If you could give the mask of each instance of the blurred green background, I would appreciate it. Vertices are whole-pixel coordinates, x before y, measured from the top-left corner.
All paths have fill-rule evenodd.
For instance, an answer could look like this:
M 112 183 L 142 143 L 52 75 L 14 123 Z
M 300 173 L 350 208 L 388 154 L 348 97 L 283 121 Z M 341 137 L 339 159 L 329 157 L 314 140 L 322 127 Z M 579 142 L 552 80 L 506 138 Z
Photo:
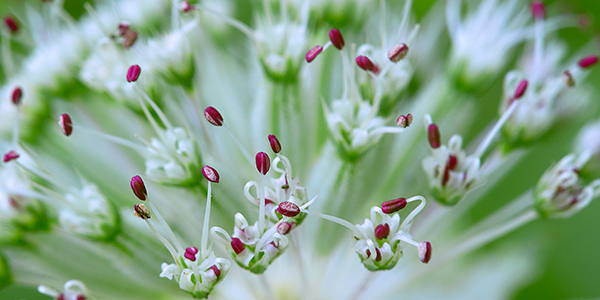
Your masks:
M 517 243 L 524 243 L 543 250 L 539 259 L 541 263 L 539 271 L 532 282 L 524 282 L 522 288 L 514 295 L 512 299 L 554 299 L 577 298 L 600 298 L 600 223 L 597 218 L 600 214 L 600 203 L 595 202 L 572 218 L 546 221 L 538 220 L 485 248 L 496 249 L 500 247 Z M 565 124 L 564 128 L 558 130 L 550 139 L 546 139 L 511 172 L 502 183 L 485 196 L 485 200 L 471 212 L 470 218 L 477 219 L 495 209 L 535 184 L 543 172 L 549 165 L 569 152 L 570 142 L 578 128 L 575 124 Z M 576 28 L 561 30 L 560 35 L 569 45 L 572 52 L 587 43 L 600 32 L 600 24 L 594 21 L 600 17 L 600 0 L 573 0 L 551 1 L 543 1 L 550 6 L 549 13 L 554 14 L 559 11 L 566 13 L 573 13 L 584 16 L 591 22 L 588 28 Z M 480 106 L 481 113 L 477 118 L 482 126 L 496 117 L 498 104 L 501 93 L 501 79 L 483 97 L 492 100 Z M 40 295 L 33 287 L 12 286 L 0 291 L 0 299 L 49 299 Z M 65 0 L 65 6 L 72 15 L 77 17 L 84 13 L 83 4 L 87 1 L 73 0 Z M 0 0 L 0 16 L 10 11 L 10 7 L 20 6 L 25 2 L 32 2 L 41 0 Z M 420 19 L 435 0 L 419 0 L 414 2 L 414 11 Z M 600 70 L 595 69 L 587 80 L 590 86 L 600 87 Z M 593 100 L 600 104 L 600 95 Z M 388 0 L 388 4 L 399 0 Z M 600 48 L 596 48 L 596 54 L 600 53 Z

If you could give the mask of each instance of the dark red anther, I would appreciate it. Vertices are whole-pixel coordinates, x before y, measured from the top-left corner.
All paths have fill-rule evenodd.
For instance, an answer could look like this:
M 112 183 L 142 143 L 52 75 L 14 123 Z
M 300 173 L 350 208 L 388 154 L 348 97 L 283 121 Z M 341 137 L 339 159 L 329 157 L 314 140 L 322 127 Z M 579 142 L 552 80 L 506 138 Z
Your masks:
M 129 31 L 130 27 L 128 23 L 120 23 L 118 26 L 119 33 L 122 37 L 123 36 Z
M 291 230 L 293 226 L 293 223 L 283 222 L 277 226 L 277 232 L 282 235 L 284 235 L 288 234 Z
M 390 200 L 382 203 L 382 211 L 387 214 L 391 214 L 396 212 L 402 209 L 407 205 L 407 201 L 406 198 L 397 198 L 399 199 Z
M 410 126 L 412 124 L 413 120 L 413 115 L 409 113 L 410 114 L 404 115 L 400 115 L 397 120 L 397 125 L 402 128 L 406 128 Z
M 260 152 L 256 154 L 255 160 L 257 169 L 261 174 L 266 175 L 268 172 L 270 168 L 270 159 L 268 155 L 264 152 Z
M 376 238 L 379 240 L 381 240 L 385 238 L 389 235 L 390 231 L 390 229 L 389 224 L 385 223 L 387 224 L 379 224 L 374 230 Z
M 418 250 L 418 252 L 420 260 L 424 263 L 426 264 L 430 261 L 432 253 L 432 247 L 430 242 L 423 242 L 419 245 Z
M 293 217 L 297 216 L 300 212 L 300 208 L 295 204 L 291 202 L 282 202 L 278 205 L 277 210 L 281 215 L 288 217 Z
M 372 72 L 376 75 L 379 75 L 380 71 L 380 69 L 378 65 L 374 64 L 373 63 L 373 68 Z
M 82 295 L 78 295 L 76 298 L 76 300 L 86 300 L 86 297 Z
M 233 237 L 231 242 L 231 246 L 236 254 L 239 254 L 244 251 L 245 247 L 244 243 L 238 238 Z
M 141 219 L 147 219 L 151 218 L 151 216 L 150 211 L 146 208 L 144 204 L 135 204 L 134 207 L 134 216 L 135 216 Z
M 382 260 L 382 256 L 380 250 L 377 248 L 375 248 L 376 252 L 376 256 L 375 261 L 379 262 L 380 261 Z
M 137 81 L 141 73 L 141 69 L 139 65 L 133 65 L 129 67 L 127 74 L 127 81 L 129 82 L 133 82 Z
M 265 197 L 265 206 L 271 204 L 275 205 L 275 202 L 269 199 L 266 199 Z
M 528 86 L 528 81 L 526 80 L 522 80 L 517 87 L 513 96 L 513 100 L 516 99 L 518 99 L 522 97 L 526 91 Z
M 359 56 L 356 58 L 356 62 L 359 67 L 364 70 L 369 71 L 373 71 L 375 67 L 373 63 L 368 57 L 364 56 Z
M 445 168 L 444 175 L 442 181 L 442 186 L 446 186 L 447 183 L 449 179 L 450 174 L 448 173 L 452 170 L 454 170 L 457 165 L 458 161 L 457 162 L 457 157 L 453 155 L 449 155 L 449 157 Z
M 218 110 L 211 106 L 210 106 L 205 109 L 204 113 L 205 117 L 209 123 L 215 126 L 222 126 L 223 124 L 223 118 L 221 114 L 220 114 Z
M 207 166 L 203 166 L 202 169 L 201 169 L 204 176 L 207 180 L 214 183 L 218 183 L 220 178 L 220 177 L 218 173 L 215 169 L 211 167 L 206 165 Z
M 594 55 L 590 55 L 580 60 L 578 64 L 581 68 L 585 68 L 590 67 L 597 63 L 598 61 L 598 57 Z
M 196 261 L 196 254 L 198 253 L 198 249 L 195 247 L 190 247 L 186 248 L 184 255 L 185 258 L 191 261 Z
M 318 45 L 308 51 L 305 57 L 306 61 L 309 63 L 313 61 L 323 50 L 323 47 Z
M 335 47 L 340 50 L 342 50 L 345 44 L 341 33 L 338 29 L 334 28 L 329 31 L 329 36 L 330 40 Z
M 130 185 L 133 191 L 133 192 L 137 198 L 143 201 L 147 199 L 147 191 L 144 183 L 142 179 L 139 175 L 133 176 L 130 182 Z
M 11 16 L 8 16 L 4 17 L 4 22 L 7 27 L 11 33 L 15 33 L 19 30 L 19 26 L 15 19 Z
M 268 137 L 271 148 L 274 151 L 272 152 L 279 153 L 281 150 L 281 145 L 275 135 L 269 135 Z
M 370 258 L 371 254 L 371 252 L 368 248 L 366 251 L 367 257 L 367 259 Z
M 16 152 L 14 151 L 10 151 L 4 155 L 4 157 L 3 162 L 6 163 L 13 160 L 18 158 L 19 156 L 20 155 Z
M 191 4 L 187 1 L 183 1 L 180 7 L 181 11 L 185 12 L 189 12 L 194 10 L 195 8 L 194 6 L 190 5 Z
M 65 298 L 64 294 L 61 293 L 57 298 L 57 300 L 65 300 Z
M 545 14 L 545 8 L 544 4 L 540 1 L 533 1 L 530 7 L 532 15 L 537 19 L 543 19 Z
M 221 271 L 220 270 L 216 265 L 212 265 L 209 269 L 211 269 L 214 273 L 217 278 L 218 280 L 221 274 Z
M 440 137 L 440 133 L 438 128 L 437 125 L 432 123 L 428 127 L 428 139 L 431 147 L 435 149 L 439 148 L 441 146 Z
M 11 95 L 11 100 L 14 105 L 19 106 L 20 103 L 22 98 L 23 93 L 21 87 L 15 87 Z
M 69 115 L 65 113 L 60 115 L 58 123 L 62 131 L 66 136 L 70 136 L 73 130 L 72 121 Z
M 129 48 L 136 42 L 138 38 L 138 34 L 136 31 L 130 30 L 123 34 L 124 39 L 123 43 L 123 47 L 125 48 Z
M 389 60 L 395 63 L 406 57 L 408 53 L 409 49 L 407 45 L 403 43 L 402 43 L 395 46 L 390 50 L 389 49 L 388 56 Z

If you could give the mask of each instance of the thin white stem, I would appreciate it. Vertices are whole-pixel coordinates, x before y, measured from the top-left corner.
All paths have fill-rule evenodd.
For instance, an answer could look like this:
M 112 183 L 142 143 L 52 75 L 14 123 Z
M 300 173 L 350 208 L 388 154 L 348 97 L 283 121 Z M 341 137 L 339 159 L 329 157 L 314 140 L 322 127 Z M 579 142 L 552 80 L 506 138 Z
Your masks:
M 138 90 L 142 96 L 150 105 L 157 114 L 163 124 L 170 130 L 173 128 L 173 125 L 171 124 L 166 116 L 160 108 L 149 96 L 145 91 L 136 84 L 135 86 Z
M 180 253 L 184 253 L 184 249 L 182 246 L 180 242 L 176 237 L 174 233 L 168 225 L 154 204 L 151 202 L 149 197 L 147 197 L 147 201 L 162 226 L 166 228 L 168 234 L 177 248 Z
M 159 126 L 153 116 L 152 116 L 143 100 L 136 97 L 136 98 L 140 105 L 144 114 L 157 134 L 158 136 L 162 138 L 164 134 L 164 130 Z
M 9 33 L 5 30 L 3 28 L 2 33 L 2 57 L 3 67 L 5 75 L 5 78 L 11 78 L 11 77 L 14 72 L 14 62 L 13 64 L 11 45 L 10 46 L 11 37 Z
M 310 215 L 314 215 L 323 219 L 336 223 L 345 227 L 349 229 L 356 237 L 360 237 L 362 236 L 361 232 L 357 229 L 355 225 L 347 221 L 337 217 L 319 213 L 310 211 L 308 210 L 302 210 L 303 213 L 306 213 Z
M 284 166 L 286 179 L 290 189 L 293 196 L 297 197 L 296 187 L 292 177 L 292 169 L 291 164 L 288 159 L 284 156 L 278 153 L 277 152 L 277 156 Z
M 426 204 L 426 199 L 422 196 L 415 196 L 408 199 L 407 198 L 407 203 L 410 203 L 416 201 L 421 201 L 421 202 L 405 219 L 402 223 L 400 227 L 402 230 L 409 231 L 413 220 L 416 216 L 418 214 L 423 210 Z
M 163 244 L 168 250 L 173 257 L 174 261 L 179 265 L 178 253 L 169 242 L 166 238 L 165 238 L 159 233 L 158 232 L 150 222 L 148 219 L 144 219 L 144 220 L 150 228 L 151 230 Z
M 12 141 L 13 147 L 17 147 L 17 146 L 19 142 L 20 124 L 20 120 L 21 112 L 20 106 L 17 106 L 17 110 L 15 115 L 15 119 L 13 128 L 13 132 Z
M 502 127 L 515 110 L 520 101 L 521 100 L 515 100 L 504 113 L 492 129 L 487 135 L 479 146 L 474 154 L 474 156 L 481 158 L 489 146 L 496 135 L 501 129 Z
M 220 18 L 226 23 L 239 30 L 254 42 L 258 41 L 257 40 L 255 34 L 252 29 L 242 22 L 239 21 L 235 19 L 222 14 L 211 9 L 201 5 L 197 5 L 196 8 L 200 9 L 200 10 L 208 12 L 219 17 Z
M 202 258 L 204 259 L 209 256 L 208 255 L 208 236 L 210 215 L 211 205 L 211 182 L 208 182 L 207 197 L 207 199 L 203 224 L 201 242 L 201 250 Z
M 419 243 L 415 241 L 409 236 L 402 231 L 396 234 L 395 237 L 396 238 L 407 243 L 412 245 L 418 248 L 419 247 Z
M 228 126 L 224 123 L 223 122 L 223 126 L 226 130 L 230 136 L 234 141 L 236 144 L 238 148 L 246 158 L 252 167 L 254 165 L 253 161 L 252 156 L 250 153 L 242 144 L 232 132 Z
M 41 178 L 47 182 L 63 190 L 64 191 L 68 191 L 70 190 L 68 186 L 64 185 L 59 181 L 54 178 L 48 174 L 36 169 L 22 164 L 18 161 L 16 161 L 16 164 L 24 170 L 32 174 Z
M 177 5 L 179 1 L 177 0 L 172 0 L 171 9 L 171 24 L 172 30 L 177 30 L 179 27 L 179 6 Z
M 101 132 L 77 125 L 73 125 L 73 128 L 77 131 L 81 131 L 85 133 L 94 135 L 119 145 L 127 147 L 139 152 L 140 148 L 140 145 L 125 139 L 107 134 Z
M 264 183 L 265 177 L 262 173 L 258 176 L 260 176 L 258 190 L 257 189 L 259 200 L 259 214 L 258 229 L 261 234 L 264 232 L 265 224 L 265 202 Z
M 534 45 L 534 70 L 540 70 L 544 54 L 544 20 L 536 18 L 534 28 L 535 32 Z
M 262 0 L 263 5 L 265 12 L 265 13 L 269 27 L 272 27 L 274 25 L 272 15 L 271 8 L 269 2 L 269 0 Z

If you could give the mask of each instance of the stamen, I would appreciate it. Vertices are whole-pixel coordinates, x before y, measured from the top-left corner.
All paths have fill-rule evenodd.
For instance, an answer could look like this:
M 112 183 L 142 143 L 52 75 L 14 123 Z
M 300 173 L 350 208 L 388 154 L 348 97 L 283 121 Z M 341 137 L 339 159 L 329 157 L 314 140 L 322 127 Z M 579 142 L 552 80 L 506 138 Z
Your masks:
M 587 68 L 592 66 L 598 62 L 598 57 L 594 55 L 591 55 L 580 60 L 578 64 L 581 68 Z
M 288 234 L 291 230 L 293 226 L 294 223 L 282 222 L 277 227 L 277 232 L 282 235 L 284 235 Z
M 62 132 L 67 136 L 70 136 L 72 132 L 73 127 L 71 118 L 70 117 L 68 114 L 64 113 L 59 117 L 59 119 L 58 123 L 61 128 Z
M 137 81 L 141 73 L 141 69 L 139 65 L 133 65 L 128 69 L 127 76 L 127 81 L 131 83 Z
M 380 248 L 375 248 L 376 254 L 375 262 L 376 261 L 378 262 L 381 261 L 382 257 L 381 253 L 379 249 Z
M 262 152 L 258 152 L 255 158 L 257 170 L 263 175 L 267 174 L 270 168 L 270 160 L 269 156 L 266 153 Z
M 435 149 L 439 148 L 441 146 L 440 137 L 440 133 L 437 125 L 433 123 L 431 123 L 428 127 L 428 136 L 429 142 L 431 147 Z
M 286 201 L 281 203 L 280 203 L 277 208 L 277 212 L 278 212 L 282 215 L 288 217 L 293 217 L 297 216 L 300 212 L 300 208 L 295 204 L 291 202 Z
M 19 26 L 16 20 L 11 16 L 8 16 L 4 17 L 4 22 L 6 26 L 12 34 L 13 34 L 19 31 Z
M 219 174 L 218 173 L 215 169 L 211 167 L 206 165 L 207 166 L 202 167 L 202 172 L 205 178 L 209 181 L 214 183 L 218 183 L 220 178 Z
M 6 163 L 13 160 L 18 158 L 19 156 L 20 155 L 16 152 L 11 150 L 12 151 L 10 151 L 4 155 L 4 157 L 3 162 Z
M 368 57 L 364 56 L 361 55 L 356 58 L 356 62 L 359 67 L 364 70 L 369 71 L 373 71 L 374 73 L 375 66 L 371 60 Z
M 231 240 L 231 245 L 233 249 L 236 254 L 239 254 L 244 251 L 245 247 L 244 243 L 238 238 L 233 237 Z
M 189 247 L 185 249 L 185 252 L 183 256 L 187 259 L 193 262 L 196 261 L 196 254 L 198 253 L 198 249 L 194 247 Z
M 281 150 L 281 145 L 275 135 L 269 135 L 268 137 L 270 144 L 272 151 L 278 154 Z
M 135 204 L 134 207 L 133 215 L 141 219 L 149 219 L 151 216 L 150 211 L 146 208 L 144 204 Z
M 194 10 L 195 8 L 194 6 L 190 5 L 191 4 L 187 1 L 183 1 L 180 6 L 180 10 L 183 12 L 189 12 Z
M 122 36 L 124 36 L 130 29 L 129 23 L 123 22 L 118 25 L 119 34 Z
M 329 31 L 329 36 L 330 40 L 334 46 L 340 50 L 342 50 L 345 44 L 341 33 L 338 29 L 334 28 Z
M 306 61 L 309 63 L 313 61 L 323 50 L 323 47 L 318 45 L 308 51 L 305 57 Z
M 545 15 L 545 8 L 543 3 L 539 1 L 535 1 L 531 4 L 530 8 L 533 16 L 537 19 L 543 19 Z
M 11 100 L 14 105 L 19 106 L 22 98 L 23 93 L 21 87 L 15 87 L 11 95 Z
M 353 233 L 355 237 L 359 237 L 363 234 L 357 229 L 355 225 L 343 219 L 333 216 L 319 213 L 310 211 L 311 210 L 302 210 L 303 213 L 308 213 L 306 214 L 314 215 L 323 219 L 336 223 L 345 227 L 349 229 Z
M 123 47 L 126 48 L 130 48 L 136 42 L 138 37 L 138 33 L 137 32 L 132 30 L 128 30 L 123 36 L 124 40 L 123 43 Z
M 147 191 L 144 183 L 142 179 L 139 175 L 133 176 L 130 182 L 130 185 L 136 197 L 144 202 L 147 198 Z
M 204 115 L 208 122 L 215 126 L 222 126 L 223 124 L 223 118 L 221 114 L 220 114 L 218 110 L 211 106 L 210 106 L 205 109 L 204 114 Z
M 397 198 L 399 199 L 390 200 L 382 203 L 381 207 L 383 212 L 387 214 L 392 214 L 402 209 L 407 205 L 407 201 L 406 198 Z
M 419 245 L 418 250 L 420 261 L 426 264 L 430 261 L 432 253 L 432 249 L 431 244 L 430 242 L 423 242 Z
M 527 89 L 528 85 L 528 81 L 526 80 L 522 80 L 519 84 L 516 89 L 512 100 L 514 101 L 515 100 L 521 98 Z
M 403 59 L 407 56 L 409 49 L 407 45 L 403 43 L 402 43 L 395 46 L 390 50 L 389 49 L 388 56 L 389 60 L 395 63 Z
M 216 265 L 212 265 L 209 269 L 213 270 L 214 273 L 217 278 L 218 280 L 221 274 L 221 271 L 219 269 Z
M 567 87 L 574 87 L 575 85 L 575 80 L 573 75 L 571 71 L 567 70 L 566 70 L 563 75 L 563 80 L 564 82 Z
M 375 229 L 375 235 L 378 240 L 383 240 L 381 239 L 387 238 L 390 232 L 390 228 L 389 224 L 385 223 L 386 224 L 379 224 Z
M 450 176 L 449 172 L 455 168 L 458 162 L 457 157 L 453 155 L 448 156 L 448 160 L 444 171 L 444 175 L 442 181 L 442 186 L 446 186 L 446 184 L 448 181 Z
M 413 115 L 409 113 L 410 114 L 404 115 L 400 115 L 397 120 L 397 125 L 402 128 L 406 128 L 410 126 L 412 124 L 413 120 Z

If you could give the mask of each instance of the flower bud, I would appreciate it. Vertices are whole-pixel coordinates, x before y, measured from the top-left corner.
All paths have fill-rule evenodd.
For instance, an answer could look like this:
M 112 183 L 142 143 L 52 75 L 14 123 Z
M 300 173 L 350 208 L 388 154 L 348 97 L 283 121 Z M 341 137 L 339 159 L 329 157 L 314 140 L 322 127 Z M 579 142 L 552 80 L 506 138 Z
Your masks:
M 139 218 L 144 219 L 148 219 L 151 217 L 150 212 L 145 206 L 144 204 L 135 204 L 134 207 L 133 215 Z
M 6 163 L 10 161 L 18 158 L 19 156 L 20 155 L 16 152 L 14 151 L 10 151 L 4 155 L 4 157 L 3 162 Z
M 284 235 L 288 234 L 291 230 L 293 226 L 293 223 L 283 222 L 277 226 L 277 232 L 282 235 Z
M 430 261 L 432 253 L 432 249 L 431 244 L 430 242 L 423 242 L 419 245 L 418 250 L 419 257 L 421 261 L 422 262 L 426 264 Z
M 223 118 L 221 114 L 220 114 L 218 110 L 211 106 L 210 106 L 205 109 L 204 114 L 208 122 L 215 126 L 222 126 L 223 124 Z
M 375 229 L 375 237 L 379 240 L 383 240 L 381 239 L 387 238 L 390 232 L 390 228 L 389 224 L 385 223 L 387 224 L 379 224 Z
M 432 123 L 428 127 L 428 136 L 429 142 L 431 147 L 435 149 L 439 148 L 441 144 L 440 139 L 440 133 L 438 128 L 437 125 Z
M 266 153 L 262 152 L 257 153 L 257 154 L 255 158 L 257 170 L 262 174 L 265 175 L 267 174 L 270 168 L 270 160 L 269 156 Z
M 219 174 L 218 173 L 215 169 L 207 165 L 202 167 L 202 172 L 205 178 L 209 181 L 214 183 L 218 183 L 220 178 Z
M 585 68 L 590 67 L 597 63 L 598 61 L 598 57 L 594 55 L 590 55 L 580 60 L 578 64 L 581 68 Z
M 279 204 L 277 208 L 277 212 L 278 212 L 282 215 L 288 217 L 293 217 L 297 216 L 300 212 L 300 208 L 295 204 L 291 202 L 286 201 Z
M 129 82 L 133 82 L 137 81 L 141 73 L 141 69 L 139 65 L 133 65 L 128 69 L 127 76 L 127 81 Z
M 275 135 L 269 135 L 268 137 L 271 148 L 274 151 L 272 152 L 278 153 L 281 151 L 281 147 L 280 143 L 276 137 Z
M 245 247 L 244 243 L 239 239 L 234 237 L 233 237 L 231 241 L 231 246 L 236 254 L 239 254 L 244 251 Z
M 62 132 L 67 136 L 70 136 L 72 132 L 73 127 L 72 126 L 72 121 L 69 115 L 65 113 L 60 115 L 58 123 L 61 128 Z
M 329 31 L 329 36 L 330 40 L 335 47 L 341 51 L 345 44 L 341 33 L 338 29 L 334 28 Z
M 313 61 L 323 50 L 323 47 L 318 45 L 308 51 L 305 57 L 306 61 L 309 63 Z
M 369 71 L 374 71 L 375 67 L 375 66 L 371 60 L 368 57 L 364 56 L 359 56 L 356 58 L 356 62 L 359 67 L 364 70 Z
M 383 212 L 387 214 L 391 214 L 396 212 L 402 209 L 407 205 L 407 201 L 406 198 L 397 198 L 399 199 L 390 200 L 383 203 L 381 207 Z
M 390 50 L 389 49 L 388 56 L 389 60 L 395 63 L 405 58 L 408 53 L 409 49 L 407 45 L 403 43 L 402 43 L 395 46 Z
M 14 105 L 19 106 L 20 103 L 22 98 L 22 91 L 21 87 L 15 87 L 13 91 L 11 96 L 11 100 Z
M 144 202 L 147 198 L 147 191 L 144 183 L 142 179 L 139 175 L 133 176 L 130 182 L 130 185 L 136 197 Z

